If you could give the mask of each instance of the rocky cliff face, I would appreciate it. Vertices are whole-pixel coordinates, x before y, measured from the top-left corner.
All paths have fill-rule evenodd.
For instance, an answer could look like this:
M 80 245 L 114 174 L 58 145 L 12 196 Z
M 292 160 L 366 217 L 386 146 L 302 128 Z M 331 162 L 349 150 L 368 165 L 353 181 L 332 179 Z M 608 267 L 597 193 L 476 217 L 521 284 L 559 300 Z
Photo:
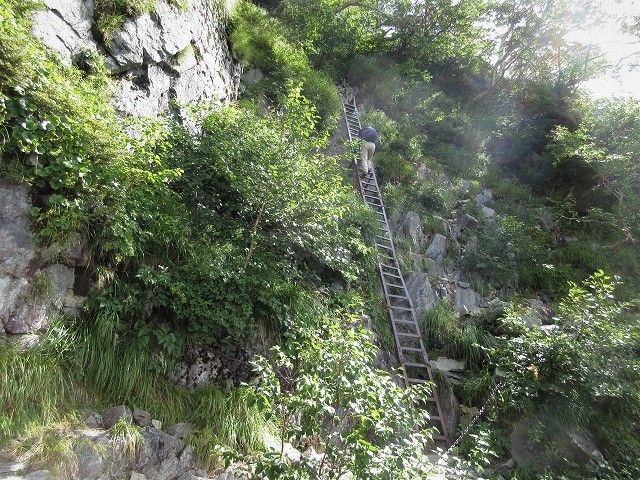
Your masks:
M 0 178 L 0 335 L 11 334 L 29 334 L 37 331 L 47 324 L 51 316 L 60 311 L 70 315 L 77 314 L 85 299 L 82 295 L 87 292 L 82 285 L 83 271 L 89 262 L 88 245 L 78 237 L 71 238 L 66 245 L 42 249 L 37 247 L 30 229 L 30 215 L 31 204 L 28 187 Z
M 50 47 L 59 52 L 63 62 L 79 64 L 91 54 L 102 54 L 106 66 L 117 80 L 114 103 L 119 112 L 136 116 L 153 115 L 167 111 L 179 114 L 180 106 L 197 101 L 234 100 L 238 92 L 240 68 L 233 60 L 227 39 L 224 23 L 210 6 L 209 0 L 189 0 L 187 9 L 179 9 L 162 0 L 157 0 L 154 13 L 124 20 L 120 28 L 106 42 L 96 27 L 93 0 L 44 0 L 45 8 L 34 15 L 33 34 L 41 38 Z M 86 278 L 86 268 L 89 262 L 88 245 L 79 238 L 71 238 L 67 244 L 44 249 L 37 247 L 30 229 L 31 202 L 27 186 L 0 179 L 0 334 L 30 334 L 44 328 L 56 311 L 74 315 L 83 302 L 90 279 Z
M 44 40 L 47 45 L 59 52 L 64 60 L 70 63 L 81 62 L 88 52 L 96 52 L 104 57 L 106 67 L 118 79 L 114 102 L 118 110 L 124 113 L 138 116 L 153 115 L 196 101 L 208 101 L 216 99 L 227 101 L 236 97 L 238 92 L 240 68 L 233 60 L 227 40 L 224 23 L 214 11 L 207 0 L 189 0 L 187 9 L 176 8 L 163 0 L 156 1 L 155 12 L 124 20 L 120 28 L 105 40 L 95 25 L 93 0 L 44 0 L 46 8 L 35 15 L 33 33 Z

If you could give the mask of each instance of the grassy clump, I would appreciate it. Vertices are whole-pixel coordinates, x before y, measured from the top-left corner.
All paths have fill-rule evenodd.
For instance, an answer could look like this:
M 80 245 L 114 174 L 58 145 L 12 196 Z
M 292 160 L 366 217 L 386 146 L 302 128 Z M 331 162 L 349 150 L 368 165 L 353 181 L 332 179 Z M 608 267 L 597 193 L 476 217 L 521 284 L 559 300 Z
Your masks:
M 115 450 L 121 454 L 133 460 L 138 454 L 144 440 L 139 427 L 129 422 L 125 417 L 121 417 L 110 429 L 110 441 Z
M 146 13 L 152 12 L 155 6 L 156 0 L 96 0 L 94 8 L 97 27 L 107 39 L 117 30 L 121 27 L 122 21 L 127 17 L 134 17 Z
M 71 347 L 70 338 L 67 332 L 59 328 L 53 328 L 40 342 L 36 347 L 23 351 L 8 343 L 0 343 L 0 382 L 3 386 L 0 390 L 0 443 L 3 443 L 19 432 L 52 424 L 65 419 L 65 405 L 74 403 L 80 393 L 73 388 L 73 382 L 66 359 Z
M 494 341 L 491 334 L 476 322 L 474 318 L 468 319 L 459 318 L 457 313 L 451 304 L 445 301 L 441 301 L 432 308 L 424 313 L 420 319 L 420 326 L 428 348 L 443 355 L 455 358 L 465 358 L 468 370 L 474 371 L 480 368 L 488 357 L 488 352 Z

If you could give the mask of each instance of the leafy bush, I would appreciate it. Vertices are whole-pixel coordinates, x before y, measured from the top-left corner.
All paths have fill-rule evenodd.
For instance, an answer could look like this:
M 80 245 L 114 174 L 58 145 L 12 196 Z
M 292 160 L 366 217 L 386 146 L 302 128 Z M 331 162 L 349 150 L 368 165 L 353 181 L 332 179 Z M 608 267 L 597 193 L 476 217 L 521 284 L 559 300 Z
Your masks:
M 374 351 L 367 332 L 329 324 L 324 327 L 322 332 L 315 332 L 309 343 L 295 344 L 289 353 L 275 347 L 271 361 L 262 357 L 255 362 L 256 371 L 260 374 L 261 382 L 254 390 L 255 400 L 278 425 L 279 449 L 249 459 L 250 471 L 256 475 L 262 474 L 272 478 L 337 478 L 350 472 L 357 479 L 414 478 L 427 473 L 430 464 L 424 460 L 424 446 L 428 436 L 415 432 L 424 430 L 428 415 L 414 407 L 427 392 L 426 388 L 402 389 L 387 376 L 373 370 L 371 366 Z M 322 457 L 318 460 L 304 457 L 295 464 L 284 454 L 284 443 L 290 441 L 297 447 L 317 444 Z
M 640 448 L 637 425 L 626 420 L 636 417 L 640 411 L 638 388 L 640 377 L 637 354 L 640 336 L 635 316 L 627 311 L 631 305 L 615 301 L 614 295 L 615 283 L 600 270 L 585 281 L 583 285 L 571 284 L 566 298 L 561 302 L 557 318 L 559 329 L 548 336 L 539 329 L 528 330 L 526 334 L 507 340 L 496 352 L 502 367 L 508 371 L 505 395 L 509 396 L 511 415 L 535 412 L 544 422 L 543 428 L 553 431 L 563 428 L 582 428 L 594 432 L 608 461 L 627 465 L 629 451 L 637 458 Z
M 233 13 L 232 33 L 230 37 L 234 52 L 243 62 L 263 71 L 267 75 L 259 85 L 249 87 L 256 93 L 265 92 L 272 102 L 281 104 L 280 97 L 290 97 L 293 88 L 302 87 L 300 93 L 310 102 L 307 107 L 308 114 L 314 117 L 312 128 L 316 127 L 319 131 L 324 132 L 329 128 L 335 126 L 341 107 L 340 99 L 330 78 L 321 71 L 313 71 L 305 53 L 286 37 L 287 27 L 276 19 L 269 16 L 266 11 L 246 1 L 242 1 L 237 4 Z

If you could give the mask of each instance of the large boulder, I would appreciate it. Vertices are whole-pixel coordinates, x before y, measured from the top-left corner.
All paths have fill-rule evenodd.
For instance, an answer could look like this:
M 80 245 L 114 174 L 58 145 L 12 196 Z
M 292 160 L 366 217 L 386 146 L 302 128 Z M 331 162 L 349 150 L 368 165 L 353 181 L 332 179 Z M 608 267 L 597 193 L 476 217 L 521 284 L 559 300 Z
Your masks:
M 483 191 L 474 198 L 475 202 L 481 207 L 483 206 L 490 205 L 493 201 L 493 195 L 491 190 L 486 188 Z
M 456 310 L 461 314 L 467 314 L 474 311 L 474 310 L 478 305 L 478 297 L 475 291 L 471 288 L 469 284 L 465 282 L 458 282 L 456 287 L 455 296 L 455 302 Z
M 88 480 L 98 480 L 106 467 L 106 463 L 103 457 L 103 453 L 100 446 L 88 440 L 80 442 L 78 446 L 74 449 L 77 456 L 77 471 L 75 477 L 79 479 Z
M 143 410 L 139 409 L 133 409 L 133 419 L 135 424 L 144 427 L 148 427 L 152 426 L 152 419 L 151 415 L 147 412 Z
M 462 230 L 467 229 L 472 229 L 477 227 L 479 223 L 476 218 L 468 214 L 465 214 L 457 219 L 457 223 L 458 227 Z
M 460 405 L 459 401 L 455 395 L 451 383 L 447 382 L 444 388 L 441 386 L 438 390 L 439 399 L 445 422 L 445 426 L 451 439 L 455 438 L 455 433 L 460 422 Z
M 159 480 L 177 480 L 184 472 L 195 471 L 195 451 L 193 447 L 185 444 L 182 440 L 153 428 L 145 428 L 141 431 L 145 442 L 133 464 L 133 469 L 150 479 Z
M 580 431 L 573 428 L 568 428 L 557 430 L 545 439 L 553 446 L 553 450 L 557 453 L 556 457 L 563 462 L 569 461 L 577 465 L 584 465 L 591 461 L 598 461 L 603 458 L 593 435 L 587 431 Z M 548 464 L 548 459 L 541 457 L 540 452 L 540 446 L 535 444 L 530 440 L 532 427 L 539 425 L 544 419 L 532 417 L 521 420 L 514 425 L 510 436 L 512 456 L 517 465 L 525 468 L 554 466 Z
M 532 420 L 527 419 L 519 422 L 514 425 L 510 436 L 511 446 L 511 453 L 514 460 L 519 466 L 527 467 L 533 465 L 537 456 L 538 450 L 529 439 L 530 435 L 530 431 L 533 425 Z
M 1 333 L 28 333 L 36 331 L 45 324 L 47 316 L 46 304 L 42 298 L 37 295 L 39 287 L 43 287 L 44 279 L 38 269 L 39 264 L 38 253 L 30 228 L 30 213 L 31 205 L 28 186 L 0 178 L 0 315 Z
M 115 425 L 120 419 L 124 418 L 125 422 L 132 423 L 133 419 L 133 415 L 131 411 L 126 405 L 121 405 L 105 410 L 102 415 L 104 429 L 109 429 Z
M 406 285 L 409 296 L 413 303 L 416 313 L 418 317 L 424 312 L 430 309 L 436 302 L 436 297 L 429 281 L 428 275 L 424 273 L 411 272 L 406 278 Z
M 65 304 L 67 297 L 73 295 L 73 288 L 75 277 L 73 269 L 70 268 L 62 264 L 55 264 L 44 269 L 44 277 L 47 283 L 47 295 L 54 306 L 61 309 Z
M 449 372 L 453 372 L 460 373 L 465 371 L 466 365 L 466 360 L 458 360 L 445 357 L 439 357 L 435 360 L 431 360 L 431 366 L 446 373 Z
M 447 255 L 447 241 L 446 237 L 441 234 L 436 233 L 429 246 L 426 252 L 427 257 L 432 259 L 438 263 L 441 263 Z
M 194 428 L 194 425 L 190 423 L 186 423 L 179 423 L 171 425 L 167 429 L 167 434 L 168 434 L 180 439 L 184 439 Z
M 420 253 L 424 247 L 426 242 L 426 238 L 423 232 L 423 225 L 419 215 L 413 211 L 409 211 L 403 218 L 399 226 L 398 231 L 396 236 L 399 238 L 404 238 L 408 240 L 410 247 L 412 253 Z

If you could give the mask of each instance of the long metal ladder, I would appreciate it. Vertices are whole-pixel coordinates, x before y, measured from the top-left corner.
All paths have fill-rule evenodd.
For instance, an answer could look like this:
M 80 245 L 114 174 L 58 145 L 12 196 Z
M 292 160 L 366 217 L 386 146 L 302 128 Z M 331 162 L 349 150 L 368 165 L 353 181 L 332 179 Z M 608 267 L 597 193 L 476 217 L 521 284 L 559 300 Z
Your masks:
M 431 366 L 420 331 L 415 310 L 407 289 L 398 261 L 383 201 L 374 169 L 364 176 L 359 175 L 358 162 L 358 152 L 354 151 L 353 160 L 359 190 L 364 202 L 376 211 L 378 229 L 376 239 L 379 260 L 378 265 L 386 302 L 390 317 L 398 355 L 402 368 L 405 386 L 430 382 L 432 391 L 431 397 L 423 399 L 430 414 L 431 423 L 439 432 L 432 437 L 434 441 L 449 443 L 449 438 Z M 358 134 L 361 127 L 355 96 L 342 95 L 343 107 L 350 141 L 358 140 Z

